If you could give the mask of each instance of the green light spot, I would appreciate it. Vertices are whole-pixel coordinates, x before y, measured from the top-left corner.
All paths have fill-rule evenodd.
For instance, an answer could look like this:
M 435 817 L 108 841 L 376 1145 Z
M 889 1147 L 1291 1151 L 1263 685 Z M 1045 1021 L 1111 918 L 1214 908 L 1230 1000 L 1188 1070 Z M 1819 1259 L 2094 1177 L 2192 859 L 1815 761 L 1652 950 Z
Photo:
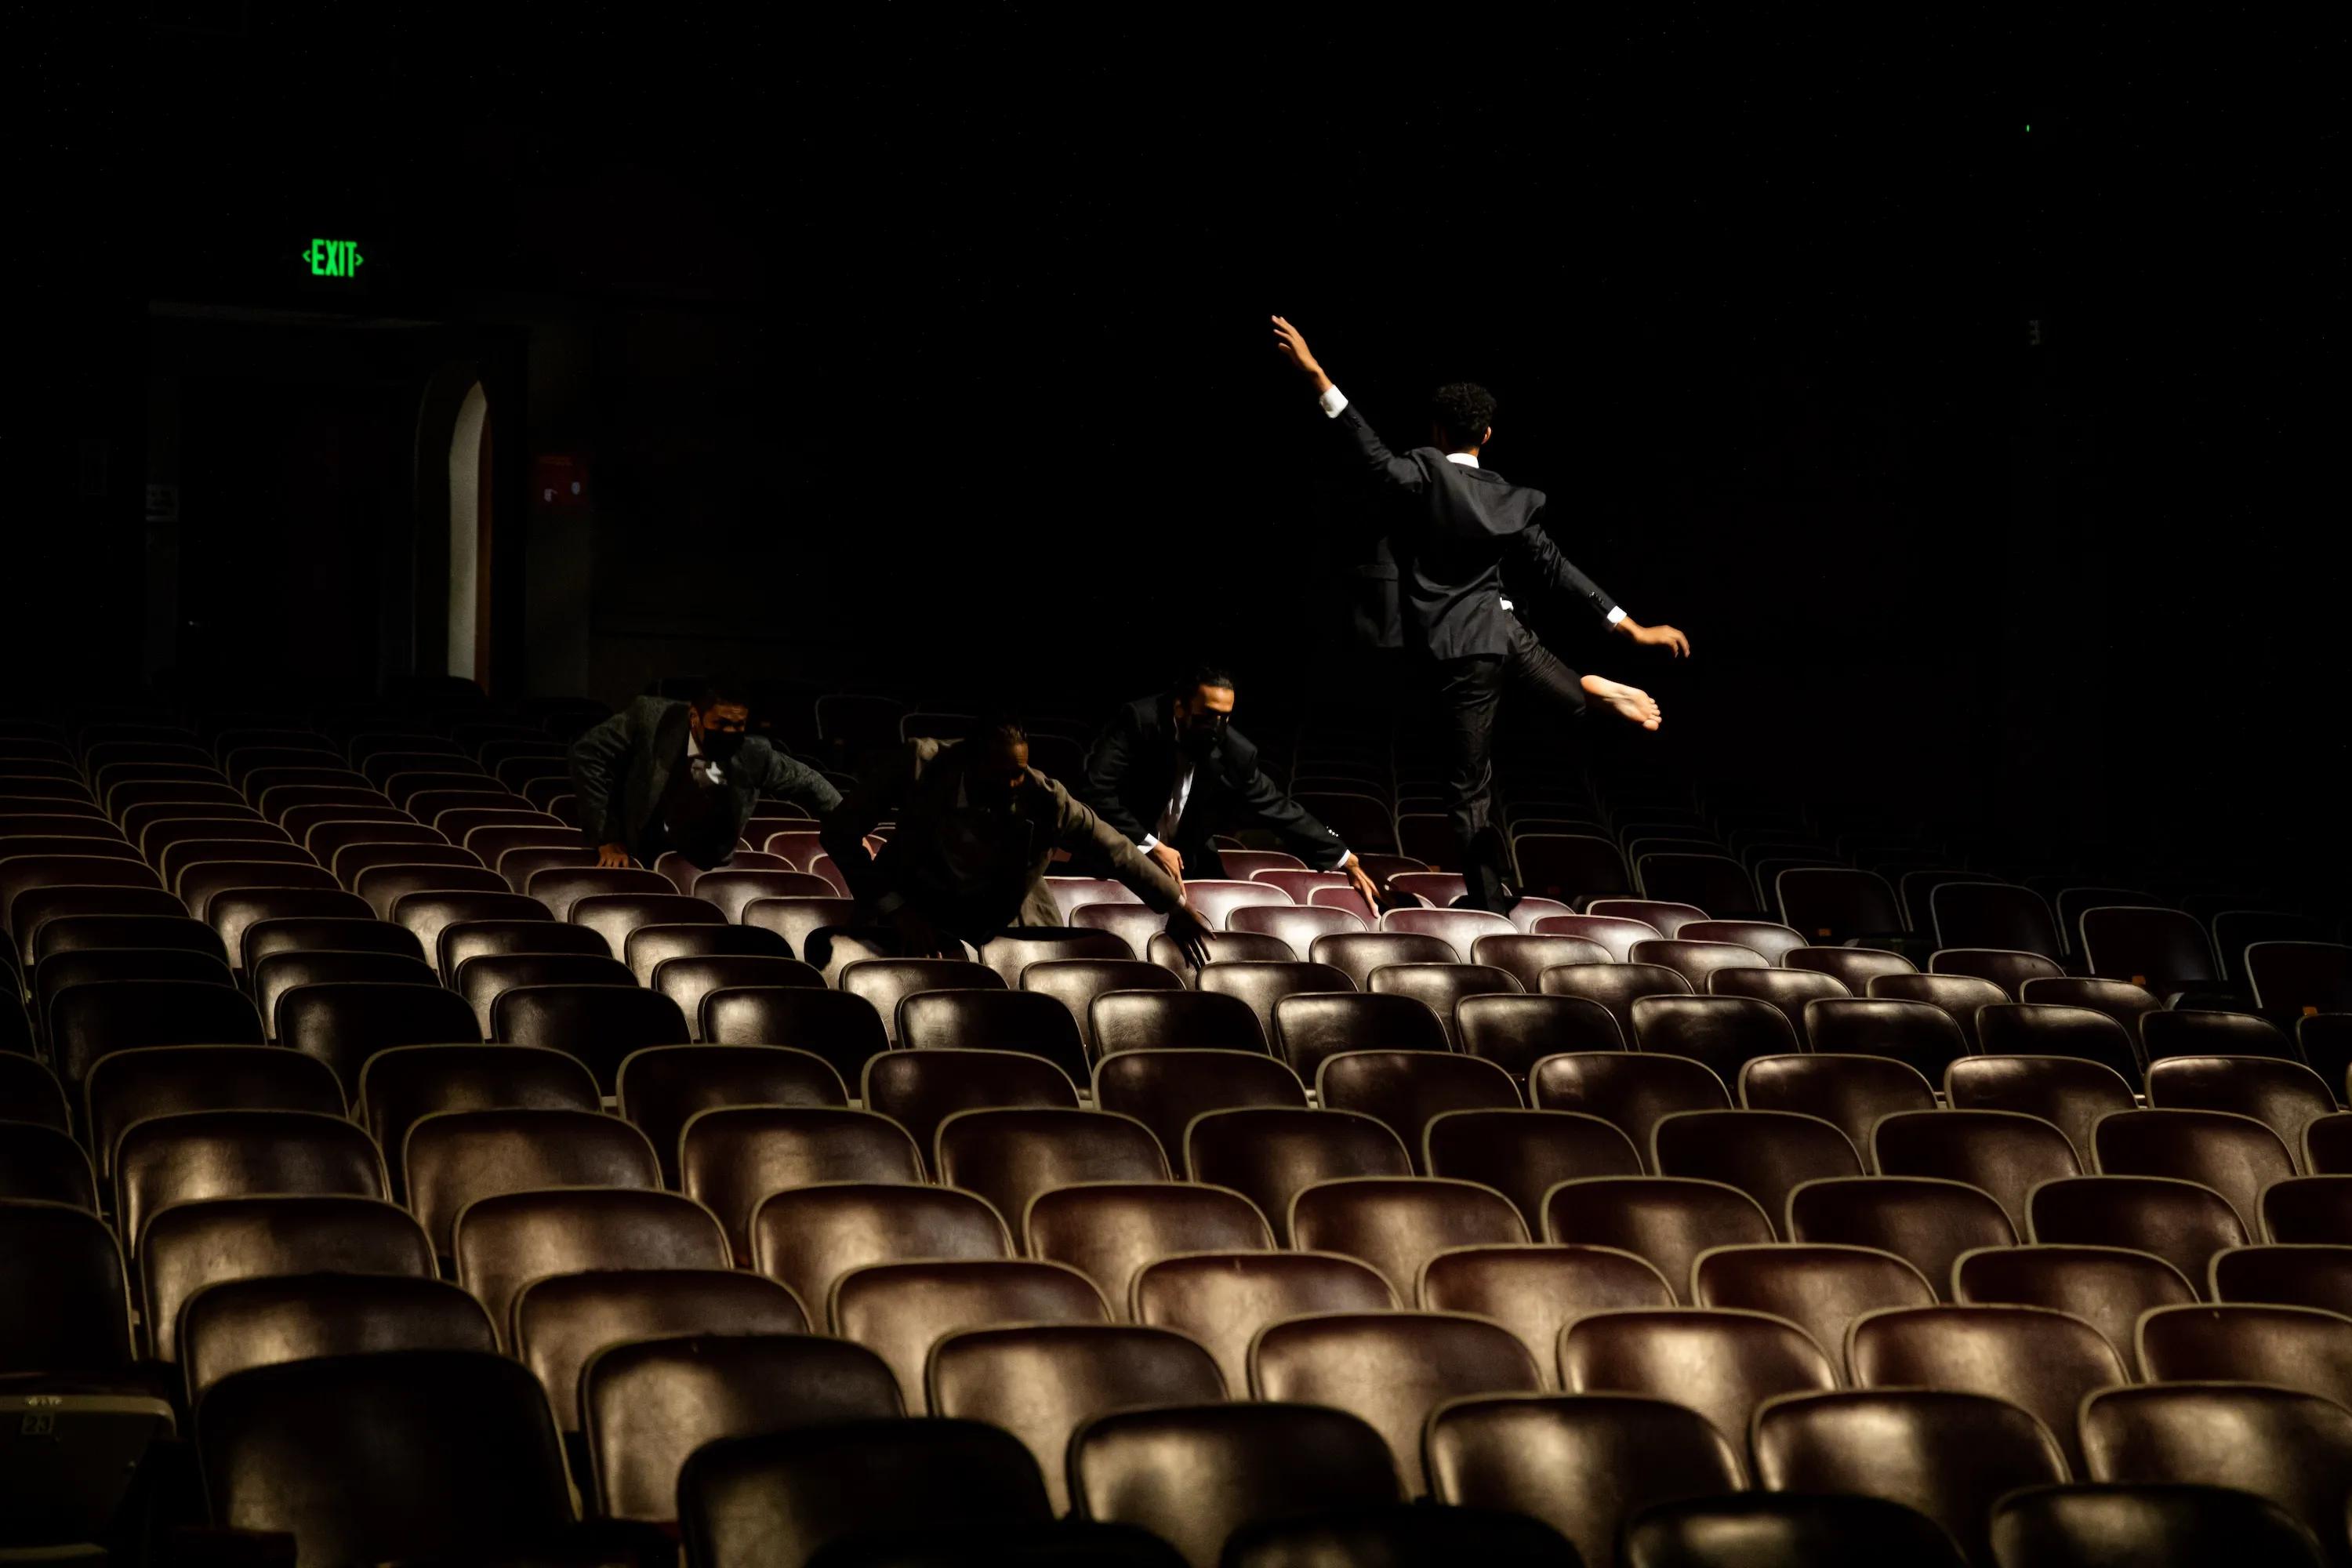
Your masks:
M 2032 129 L 2030 123 L 2023 127 L 2024 132 L 2030 134 Z
M 312 276 L 348 279 L 355 278 L 356 268 L 366 259 L 356 251 L 357 241 L 314 238 L 300 257 L 308 265 Z

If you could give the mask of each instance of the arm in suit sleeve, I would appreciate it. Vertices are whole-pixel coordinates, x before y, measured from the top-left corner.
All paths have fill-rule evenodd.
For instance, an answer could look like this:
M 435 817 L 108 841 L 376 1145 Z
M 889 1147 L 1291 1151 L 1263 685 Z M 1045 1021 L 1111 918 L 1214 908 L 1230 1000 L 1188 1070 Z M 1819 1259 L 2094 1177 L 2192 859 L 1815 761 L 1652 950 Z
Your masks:
M 1617 600 L 1563 556 L 1539 519 L 1514 536 L 1515 548 L 1521 562 L 1550 587 L 1573 595 L 1591 606 L 1595 613 L 1612 621 L 1623 617 Z
M 1132 843 L 1139 844 L 1151 831 L 1134 818 L 1120 798 L 1119 786 L 1134 760 L 1136 738 L 1127 711 L 1123 710 L 1108 723 L 1095 740 L 1086 760 L 1083 785 L 1085 802 L 1100 819 Z
M 915 748 L 921 742 L 908 742 L 887 752 L 861 770 L 856 783 L 824 816 L 820 830 L 820 840 L 849 884 L 854 897 L 871 908 L 891 891 L 865 845 L 866 836 L 905 797 L 920 770 Z
M 1055 843 L 1076 855 L 1089 847 L 1108 862 L 1113 875 L 1156 911 L 1168 914 L 1182 905 L 1181 886 L 1131 842 L 1055 782 L 1053 786 L 1056 799 Z
M 1379 481 L 1416 494 L 1428 485 L 1428 476 L 1418 462 L 1393 453 L 1373 430 L 1356 405 L 1349 401 L 1333 418 L 1363 467 Z
M 615 798 L 628 758 L 639 741 L 633 717 L 634 710 L 625 708 L 581 734 L 572 743 L 568 753 L 568 766 L 577 802 L 579 823 L 588 843 L 597 846 L 620 842 L 625 829 Z
M 839 805 L 842 797 L 834 785 L 814 769 L 772 745 L 769 763 L 759 784 L 760 795 L 791 801 L 805 807 L 821 818 Z
M 1260 768 L 1252 764 L 1244 775 L 1232 781 L 1241 812 L 1280 836 L 1287 847 L 1318 871 L 1336 870 L 1349 853 L 1338 835 L 1277 786 Z

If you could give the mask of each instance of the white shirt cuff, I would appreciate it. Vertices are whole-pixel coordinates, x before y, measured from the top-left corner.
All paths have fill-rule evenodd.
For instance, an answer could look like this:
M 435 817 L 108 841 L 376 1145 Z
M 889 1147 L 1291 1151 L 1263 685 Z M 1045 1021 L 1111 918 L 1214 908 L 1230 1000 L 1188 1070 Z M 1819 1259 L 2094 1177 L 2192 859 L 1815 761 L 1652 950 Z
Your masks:
M 1319 403 L 1327 416 L 1335 417 L 1346 408 L 1349 400 L 1335 384 L 1326 388 L 1320 395 Z
M 1139 848 L 1147 853 L 1158 846 L 1160 842 L 1155 835 L 1147 833 L 1139 845 Z
M 1627 613 L 1618 606 L 1612 606 L 1609 611 L 1606 617 L 1608 624 L 1612 626 L 1627 618 Z

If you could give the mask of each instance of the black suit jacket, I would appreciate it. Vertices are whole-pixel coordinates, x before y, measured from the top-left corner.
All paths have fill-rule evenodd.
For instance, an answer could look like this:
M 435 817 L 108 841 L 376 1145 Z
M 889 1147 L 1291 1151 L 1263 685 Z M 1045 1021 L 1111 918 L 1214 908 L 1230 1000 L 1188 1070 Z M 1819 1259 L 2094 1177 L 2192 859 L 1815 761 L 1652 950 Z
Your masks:
M 1604 616 L 1616 601 L 1562 555 L 1541 524 L 1547 496 L 1537 489 L 1513 484 L 1491 469 L 1453 463 L 1435 447 L 1416 447 L 1400 455 L 1390 451 L 1351 400 L 1333 420 L 1355 458 L 1389 494 L 1395 509 L 1381 515 L 1385 550 L 1402 603 L 1381 646 L 1423 646 L 1437 659 L 1505 654 L 1511 643 L 1510 613 L 1500 605 L 1505 564 L 1522 569 L 1538 583 L 1573 594 Z M 1383 578 L 1370 569 L 1363 574 L 1372 583 Z
M 1008 812 L 976 812 L 966 804 L 965 773 L 968 758 L 963 743 L 919 737 L 870 759 L 852 790 L 824 820 L 821 839 L 846 878 L 868 920 L 885 917 L 909 902 L 944 930 L 977 946 L 1013 924 L 1048 926 L 1061 923 L 1053 894 L 1044 884 L 1055 848 L 1102 866 L 1153 910 L 1165 914 L 1181 905 L 1181 889 L 1172 878 L 1055 780 L 1032 766 L 1022 801 Z M 878 858 L 868 857 L 864 838 L 888 815 L 898 825 Z
M 1318 870 L 1336 869 L 1349 852 L 1336 834 L 1283 792 L 1260 768 L 1255 746 L 1230 726 L 1203 763 L 1197 766 L 1182 818 L 1170 841 L 1184 858 L 1188 876 L 1218 877 L 1223 868 L 1211 837 L 1221 826 L 1259 826 L 1276 832 L 1286 848 Z M 1171 695 L 1161 694 L 1132 701 L 1117 710 L 1091 744 L 1086 769 L 1085 798 L 1104 821 L 1139 845 L 1150 833 L 1171 800 L 1179 763 Z
M 582 828 L 591 845 L 620 842 L 642 860 L 654 816 L 676 772 L 686 761 L 689 729 L 688 702 L 642 696 L 574 741 L 569 759 Z M 722 771 L 731 794 L 738 836 L 763 796 L 794 801 L 820 817 L 839 804 L 839 793 L 817 771 L 778 751 L 763 737 L 751 736 Z

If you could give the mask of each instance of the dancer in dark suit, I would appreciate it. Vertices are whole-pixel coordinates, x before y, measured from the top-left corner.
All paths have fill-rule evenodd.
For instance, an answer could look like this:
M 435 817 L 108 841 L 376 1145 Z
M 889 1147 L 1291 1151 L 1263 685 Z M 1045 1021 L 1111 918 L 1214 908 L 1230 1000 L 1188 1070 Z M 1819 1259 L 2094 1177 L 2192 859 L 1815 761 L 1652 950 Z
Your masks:
M 1057 925 L 1057 908 L 1044 881 L 1055 850 L 1100 861 L 1150 908 L 1167 916 L 1166 930 L 1195 967 L 1208 962 L 1207 930 L 1182 900 L 1182 885 L 1057 783 L 1030 764 L 1027 736 L 1017 723 L 984 721 L 968 741 L 912 740 L 871 760 L 855 786 L 824 821 L 821 840 L 848 880 L 864 922 L 890 928 L 905 954 L 961 956 L 961 942 L 978 947 L 1012 925 Z M 897 829 L 876 854 L 866 836 L 886 817 L 895 817 Z
M 1347 873 L 1369 905 L 1378 906 L 1381 894 L 1356 855 L 1330 829 L 1279 788 L 1259 767 L 1257 748 L 1230 724 L 1235 699 L 1234 677 L 1222 667 L 1204 663 L 1192 668 L 1174 689 L 1138 700 L 1118 708 L 1093 742 L 1087 759 L 1083 794 L 1098 816 L 1133 842 L 1173 877 L 1220 878 L 1225 873 L 1213 834 L 1245 825 L 1269 829 L 1312 869 Z
M 1506 683 L 1533 693 L 1570 717 L 1581 716 L 1589 698 L 1653 731 L 1662 723 L 1658 704 L 1643 690 L 1570 669 L 1517 619 L 1503 595 L 1503 568 L 1508 562 L 1536 580 L 1583 599 L 1622 636 L 1687 657 L 1689 641 L 1676 627 L 1639 624 L 1562 555 L 1543 527 L 1544 492 L 1510 482 L 1480 464 L 1479 451 L 1491 437 L 1495 400 L 1484 388 L 1465 383 L 1441 387 L 1433 398 L 1432 443 L 1400 454 L 1391 451 L 1326 374 L 1295 325 L 1275 315 L 1276 347 L 1313 384 L 1326 416 L 1335 421 L 1356 460 L 1401 501 L 1386 534 L 1404 600 L 1397 635 L 1433 662 L 1451 743 L 1448 816 L 1462 849 L 1469 907 L 1505 911 L 1519 896 L 1505 880 L 1508 851 L 1492 820 L 1494 720 Z
M 576 739 L 568 756 L 583 830 L 605 867 L 651 866 L 662 852 L 674 849 L 706 869 L 731 858 L 742 830 L 763 796 L 793 801 L 820 816 L 838 805 L 839 794 L 816 770 L 779 751 L 765 738 L 747 733 L 750 706 L 735 681 L 710 681 L 694 702 L 643 697 Z

